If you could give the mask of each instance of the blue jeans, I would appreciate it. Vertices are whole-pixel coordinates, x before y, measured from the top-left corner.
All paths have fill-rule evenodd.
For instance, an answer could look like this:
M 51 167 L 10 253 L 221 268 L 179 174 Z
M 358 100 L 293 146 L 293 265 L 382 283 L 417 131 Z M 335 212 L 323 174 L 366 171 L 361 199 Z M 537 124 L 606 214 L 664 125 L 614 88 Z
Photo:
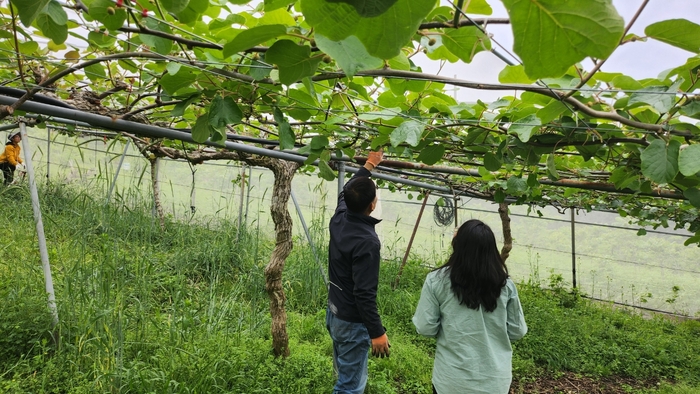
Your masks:
M 367 382 L 368 368 L 368 352 L 371 345 L 371 340 L 364 324 L 360 323 L 347 322 L 338 318 L 327 309 L 326 320 L 326 326 L 333 341 L 333 351 L 334 367 L 337 371 L 338 377 L 333 394 L 363 394 Z

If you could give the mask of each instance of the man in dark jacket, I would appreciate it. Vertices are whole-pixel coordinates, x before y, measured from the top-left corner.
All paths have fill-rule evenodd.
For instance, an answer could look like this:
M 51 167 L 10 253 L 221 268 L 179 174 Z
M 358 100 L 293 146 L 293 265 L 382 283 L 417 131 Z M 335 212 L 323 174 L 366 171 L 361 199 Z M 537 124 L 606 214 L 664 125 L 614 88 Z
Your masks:
M 376 298 L 378 283 L 380 256 L 380 243 L 374 227 L 381 221 L 370 216 L 377 203 L 376 186 L 370 178 L 371 172 L 383 159 L 383 152 L 371 152 L 364 166 L 348 181 L 338 199 L 338 205 L 329 225 L 330 234 L 329 255 L 329 298 L 326 325 L 333 342 L 334 365 L 339 375 L 333 393 L 354 394 L 363 394 L 367 379 L 368 350 L 371 346 L 373 355 L 383 357 L 389 355 L 389 341 L 377 310 Z

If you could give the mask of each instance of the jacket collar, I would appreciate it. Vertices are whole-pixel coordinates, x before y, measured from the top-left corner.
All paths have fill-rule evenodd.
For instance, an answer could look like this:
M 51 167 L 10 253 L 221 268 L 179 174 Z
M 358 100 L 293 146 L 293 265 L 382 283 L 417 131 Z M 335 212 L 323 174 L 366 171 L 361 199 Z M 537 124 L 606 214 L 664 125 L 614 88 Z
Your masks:
M 381 219 L 374 218 L 374 217 L 362 214 L 355 213 L 347 209 L 346 213 L 349 217 L 353 218 L 369 225 L 374 226 L 382 221 Z

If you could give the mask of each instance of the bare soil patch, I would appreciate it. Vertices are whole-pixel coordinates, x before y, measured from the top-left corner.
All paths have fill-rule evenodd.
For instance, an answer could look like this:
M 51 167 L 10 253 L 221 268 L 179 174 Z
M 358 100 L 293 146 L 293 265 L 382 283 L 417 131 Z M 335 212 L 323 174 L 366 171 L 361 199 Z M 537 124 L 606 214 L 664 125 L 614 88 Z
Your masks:
M 641 381 L 637 379 L 616 376 L 600 378 L 595 378 L 584 376 L 569 372 L 560 375 L 548 377 L 539 377 L 534 381 L 514 381 L 511 386 L 510 394 L 572 394 L 577 393 L 600 394 L 629 394 L 635 389 L 646 389 L 658 386 L 659 381 L 653 379 Z

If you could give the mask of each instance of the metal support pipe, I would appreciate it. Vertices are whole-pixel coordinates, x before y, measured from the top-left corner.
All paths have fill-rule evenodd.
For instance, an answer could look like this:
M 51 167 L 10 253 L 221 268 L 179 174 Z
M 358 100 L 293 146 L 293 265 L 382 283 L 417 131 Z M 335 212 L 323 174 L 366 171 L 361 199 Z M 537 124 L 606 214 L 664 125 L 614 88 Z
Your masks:
M 251 183 L 252 177 L 252 172 L 253 166 L 249 166 L 248 169 L 248 179 L 247 188 L 246 201 L 244 217 L 245 222 L 247 223 L 247 219 L 249 210 L 250 196 L 252 181 Z
M 190 197 L 190 213 L 195 215 L 196 209 L 196 171 L 194 168 L 191 172 L 192 176 L 191 188 Z
M 156 157 L 153 164 L 151 166 L 151 170 L 155 173 L 151 174 L 153 181 L 152 180 L 153 186 L 153 199 L 152 214 L 153 218 L 158 218 L 158 208 L 160 196 L 160 182 L 159 184 L 160 179 L 159 175 L 160 171 L 160 158 Z
M 68 124 L 83 124 L 87 126 L 100 128 L 108 130 L 126 132 L 153 138 L 167 138 L 196 143 L 192 138 L 191 134 L 181 131 L 128 121 L 90 113 L 35 102 L 27 101 L 21 105 L 19 109 L 29 112 L 66 119 Z M 227 141 L 222 144 L 226 149 L 302 163 L 308 159 L 305 155 L 263 148 Z M 372 174 L 375 179 L 384 179 L 390 181 L 452 194 L 453 190 L 442 187 L 435 190 L 435 186 L 405 179 L 381 174 Z M 16 101 L 12 98 L 0 95 L 0 104 L 11 105 Z M 212 142 L 208 140 L 202 144 L 218 148 L 222 147 L 221 142 Z M 355 168 L 346 168 L 346 172 L 357 172 Z M 342 161 L 348 161 L 352 158 L 343 157 Z
M 48 295 L 48 305 L 52 318 L 54 327 L 59 323 L 59 318 L 57 309 L 50 265 L 40 206 L 36 181 L 32 160 L 31 146 L 29 144 L 29 140 L 27 136 L 26 127 L 25 123 L 19 123 L 21 134 L 22 148 L 24 151 L 24 161 L 29 179 L 29 183 L 32 205 L 38 240 L 41 261 L 44 274 L 45 284 L 45 288 Z
M 113 181 L 108 192 L 108 195 L 106 201 L 107 205 L 110 202 L 111 196 L 114 189 L 121 169 L 128 150 L 131 140 L 127 140 L 126 144 L 125 145 L 123 153 L 120 158 L 115 174 L 113 178 Z
M 308 241 L 310 245 L 315 259 L 319 267 L 322 278 L 327 288 L 329 284 L 327 277 L 320 260 L 314 243 L 307 226 L 299 204 L 296 198 L 295 193 L 291 189 L 291 197 L 294 204 L 304 231 L 306 235 Z
M 8 124 L 10 125 L 6 125 L 0 126 L 0 131 L 4 131 L 13 130 L 19 127 L 17 124 Z
M 385 180 L 396 183 L 405 184 L 405 185 L 418 187 L 424 189 L 446 193 L 452 195 L 452 191 L 457 192 L 457 190 L 450 189 L 450 188 L 433 185 L 415 181 L 398 177 L 375 172 L 371 174 L 372 178 Z M 346 167 L 346 172 L 352 173 L 356 173 L 359 169 L 352 167 Z
M 575 234 L 575 209 L 571 208 L 570 214 L 571 230 L 571 247 L 572 253 L 571 251 L 572 259 L 572 284 L 573 288 L 577 288 L 576 271 L 576 257 Z
M 338 165 L 338 196 L 342 193 L 345 181 L 345 163 L 343 162 L 339 162 Z
M 153 138 L 166 138 L 195 143 L 190 133 L 103 116 L 76 110 L 31 101 L 27 101 L 17 109 L 47 116 L 71 119 L 72 124 L 83 122 L 91 126 L 109 130 L 126 132 Z M 624 194 L 628 194 L 675 199 L 686 199 L 682 194 L 668 191 L 659 191 L 648 193 L 642 193 L 628 189 L 618 190 L 611 184 L 602 184 L 594 182 L 583 182 L 565 179 L 557 181 L 545 179 L 539 179 L 540 184 L 555 186 L 560 186 Z M 295 153 L 266 149 L 229 141 L 225 141 L 223 145 L 226 149 L 302 163 L 308 160 L 306 156 Z M 378 174 L 374 174 L 373 177 L 441 192 L 452 194 L 454 190 L 413 181 L 397 177 L 383 178 Z M 478 171 L 449 167 L 431 168 L 408 163 L 414 168 L 426 171 L 478 176 Z M 16 99 L 11 97 L 0 95 L 0 104 L 11 105 L 15 103 Z M 223 147 L 221 143 L 207 141 L 202 144 L 219 148 Z M 349 161 L 352 158 L 344 157 L 336 160 Z
M 241 174 L 240 172 L 241 180 L 241 197 L 239 206 L 238 223 L 239 234 L 240 234 L 240 230 L 243 224 L 242 220 L 243 218 L 243 209 L 244 205 L 246 188 L 245 189 L 246 183 L 246 169 L 244 163 L 241 167 Z
M 50 181 L 50 157 L 51 149 L 50 151 L 51 143 L 51 131 L 49 127 L 47 127 L 47 166 L 46 173 L 47 185 Z

